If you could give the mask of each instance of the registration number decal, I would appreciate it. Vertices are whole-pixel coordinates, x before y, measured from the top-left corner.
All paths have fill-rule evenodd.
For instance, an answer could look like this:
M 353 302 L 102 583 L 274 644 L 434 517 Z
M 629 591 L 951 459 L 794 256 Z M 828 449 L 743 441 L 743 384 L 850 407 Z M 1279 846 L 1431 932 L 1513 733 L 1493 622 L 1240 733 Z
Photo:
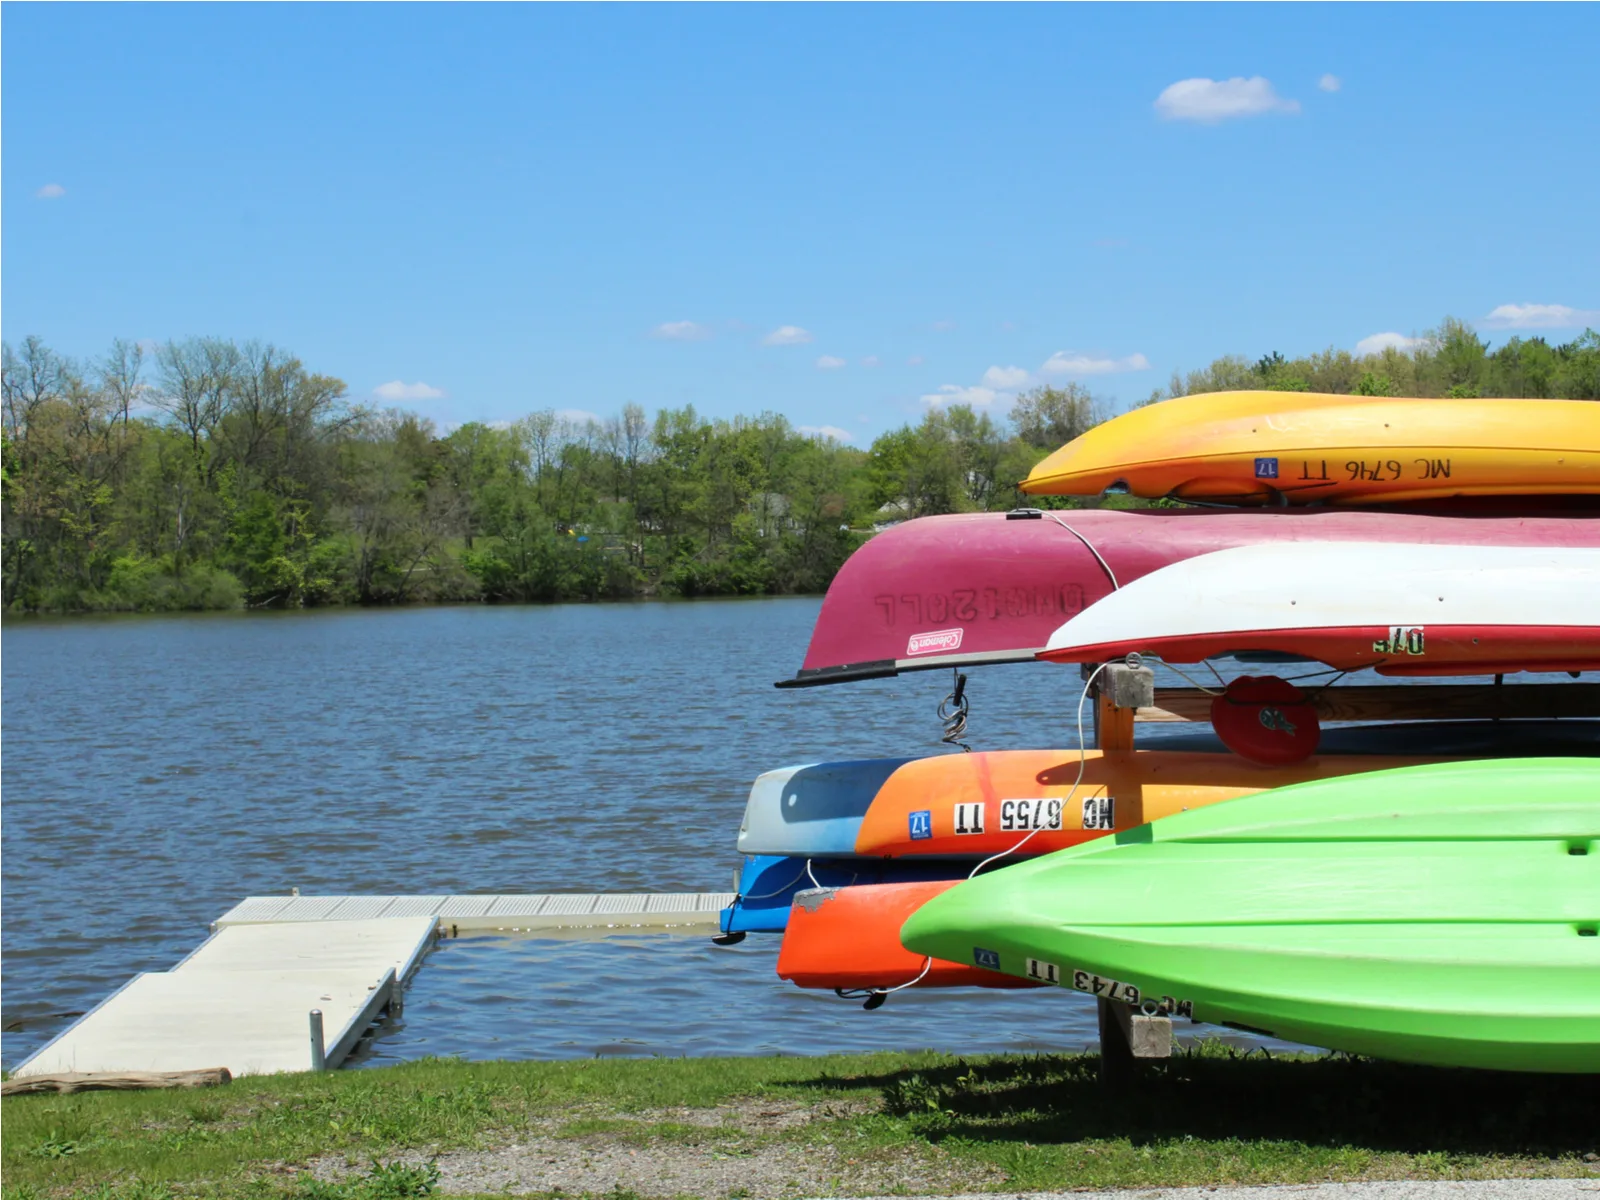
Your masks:
M 1172 1016 L 1193 1019 L 1193 1001 L 1164 995 L 1157 1001 L 1142 996 L 1140 990 L 1134 985 L 1106 978 L 1078 968 L 1072 972 L 1072 985 L 1075 989 L 1100 997 L 1142 1007 L 1143 1011 L 1151 1015 Z M 1030 974 L 1035 960 L 1029 960 Z M 1040 967 L 1054 967 L 1050 964 L 1040 963 Z
M 1029 979 L 1046 983 L 1059 985 L 1061 981 L 1061 974 L 1059 966 L 1055 963 L 1029 958 L 1026 961 L 1026 974 Z
M 1060 799 L 1007 799 L 1000 802 L 1000 828 L 1002 832 L 1032 832 L 1044 830 L 1061 830 L 1063 803 Z
M 909 836 L 911 840 L 920 840 L 931 839 L 933 835 L 931 825 L 931 810 L 920 810 L 908 814 Z
M 1392 627 L 1385 638 L 1375 641 L 1372 648 L 1375 653 L 1421 656 L 1425 654 L 1425 627 Z
M 1098 830 L 1109 831 L 1115 828 L 1114 797 L 1108 796 L 1085 798 L 1082 803 L 1082 829 L 1087 830 Z
M 1093 973 L 1078 969 L 1073 971 L 1072 986 L 1077 990 L 1089 993 L 1098 997 L 1121 1001 L 1133 1005 L 1140 1004 L 1141 994 L 1137 986 L 1102 977 Z
M 1453 461 L 1447 457 L 1419 457 L 1406 460 L 1349 460 L 1342 464 L 1344 480 L 1336 480 L 1330 473 L 1330 462 L 1325 459 L 1299 461 L 1299 476 L 1293 477 L 1296 482 L 1314 484 L 1363 481 L 1388 482 L 1403 479 L 1433 480 L 1451 478 Z M 1340 466 L 1335 462 L 1333 470 L 1337 473 Z
M 954 806 L 954 832 L 958 835 L 984 834 L 985 830 L 985 803 L 959 803 Z
M 975 966 L 996 971 L 1000 971 L 1000 955 L 998 951 L 978 947 L 974 947 L 973 953 Z

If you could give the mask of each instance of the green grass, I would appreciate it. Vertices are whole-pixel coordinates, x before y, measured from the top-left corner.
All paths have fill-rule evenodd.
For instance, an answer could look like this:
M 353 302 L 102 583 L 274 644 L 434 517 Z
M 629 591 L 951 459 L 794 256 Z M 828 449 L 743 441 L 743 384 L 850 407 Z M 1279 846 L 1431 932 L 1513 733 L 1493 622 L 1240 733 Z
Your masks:
M 3 1197 L 94 1197 L 141 1200 L 196 1196 L 363 1200 L 434 1194 L 431 1167 L 395 1164 L 396 1156 L 505 1144 L 531 1132 L 572 1143 L 694 1144 L 720 1156 L 745 1154 L 783 1140 L 862 1156 L 917 1155 L 970 1171 L 970 1185 L 1012 1189 L 1288 1182 L 1374 1178 L 1443 1178 L 1600 1174 L 1600 1080 L 1424 1069 L 1343 1059 L 1242 1057 L 1216 1046 L 1146 1069 L 1133 1088 L 1111 1097 L 1099 1086 L 1094 1056 L 1006 1056 L 966 1060 L 930 1053 L 813 1058 L 600 1060 L 532 1063 L 419 1062 L 385 1069 L 245 1079 L 215 1090 L 12 1097 L 3 1101 Z M 812 1107 L 816 1119 L 777 1129 L 742 1120 L 764 1103 Z M 296 1168 L 328 1154 L 360 1168 L 347 1182 L 318 1184 Z M 700 1125 L 663 1109 L 705 1109 L 748 1101 Z

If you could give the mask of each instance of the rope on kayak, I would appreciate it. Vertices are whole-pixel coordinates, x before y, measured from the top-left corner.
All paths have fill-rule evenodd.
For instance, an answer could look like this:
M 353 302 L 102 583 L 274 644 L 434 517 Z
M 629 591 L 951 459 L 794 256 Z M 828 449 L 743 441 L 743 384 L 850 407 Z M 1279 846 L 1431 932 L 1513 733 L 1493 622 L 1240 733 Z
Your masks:
M 799 882 L 802 876 L 806 871 L 808 864 L 796 870 L 793 877 L 775 890 L 767 893 L 755 895 L 741 894 L 736 897 L 736 902 L 771 898 L 780 894 Z
M 1071 789 L 1062 802 L 1063 811 L 1070 804 L 1083 780 L 1087 761 L 1083 721 L 1083 706 L 1097 677 L 1111 663 L 1100 663 L 1086 678 L 1077 706 L 1076 717 L 1080 754 L 1078 772 Z M 968 879 L 974 878 L 988 865 L 1016 853 L 1042 830 L 1042 826 L 1028 833 L 1019 841 L 1009 848 L 981 861 L 969 874 Z
M 1226 690 L 1226 682 L 1221 679 L 1220 674 L 1216 673 L 1215 666 L 1211 667 L 1213 674 L 1217 674 L 1219 682 L 1223 683 L 1223 689 L 1209 688 L 1195 679 L 1179 668 L 1170 663 L 1162 661 L 1162 665 L 1170 669 L 1206 695 L 1215 696 L 1224 695 Z M 1209 660 L 1206 660 L 1209 667 Z
M 954 669 L 954 687 L 952 692 L 939 702 L 937 714 L 944 727 L 944 732 L 941 738 L 942 743 L 960 746 L 964 752 L 971 752 L 971 746 L 960 740 L 965 735 L 969 709 L 968 702 L 965 694 L 966 676 Z
M 850 989 L 836 988 L 834 993 L 841 998 L 851 1000 L 860 999 L 864 1000 L 863 1009 L 870 1011 L 882 1006 L 890 994 L 913 986 L 925 978 L 931 969 L 933 960 L 931 956 L 926 956 L 922 968 L 914 978 L 904 983 L 890 987 Z
M 1105 559 L 1090 541 L 1076 529 L 1064 521 L 1053 512 L 1047 511 L 1047 515 L 1056 523 L 1073 535 L 1087 548 L 1108 576 L 1114 590 L 1120 590 L 1120 585 L 1112 569 Z

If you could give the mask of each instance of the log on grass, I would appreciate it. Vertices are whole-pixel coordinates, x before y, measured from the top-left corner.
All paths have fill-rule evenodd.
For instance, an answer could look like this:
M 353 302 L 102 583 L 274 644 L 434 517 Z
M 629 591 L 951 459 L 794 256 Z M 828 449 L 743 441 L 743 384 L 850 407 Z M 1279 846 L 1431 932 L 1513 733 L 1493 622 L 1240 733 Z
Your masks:
M 96 1072 L 48 1074 L 9 1079 L 0 1085 L 0 1096 L 35 1093 L 70 1093 L 92 1090 L 131 1090 L 165 1088 L 195 1088 L 219 1086 L 231 1083 L 232 1075 L 227 1067 L 182 1071 L 156 1072 Z

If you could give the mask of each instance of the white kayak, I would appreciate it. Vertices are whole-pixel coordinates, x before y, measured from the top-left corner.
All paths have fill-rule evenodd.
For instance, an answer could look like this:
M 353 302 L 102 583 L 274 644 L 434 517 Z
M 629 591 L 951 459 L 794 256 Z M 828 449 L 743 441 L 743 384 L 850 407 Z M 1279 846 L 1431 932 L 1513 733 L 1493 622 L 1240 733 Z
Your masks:
M 1440 675 L 1600 669 L 1600 549 L 1565 547 L 1505 547 L 1349 542 L 1300 542 L 1243 546 L 1194 557 L 1151 572 L 1094 603 L 1054 631 L 1039 658 L 1067 662 L 1101 661 L 1137 651 L 1180 663 L 1245 652 L 1279 653 L 1313 659 L 1344 670 L 1371 667 L 1387 675 Z

